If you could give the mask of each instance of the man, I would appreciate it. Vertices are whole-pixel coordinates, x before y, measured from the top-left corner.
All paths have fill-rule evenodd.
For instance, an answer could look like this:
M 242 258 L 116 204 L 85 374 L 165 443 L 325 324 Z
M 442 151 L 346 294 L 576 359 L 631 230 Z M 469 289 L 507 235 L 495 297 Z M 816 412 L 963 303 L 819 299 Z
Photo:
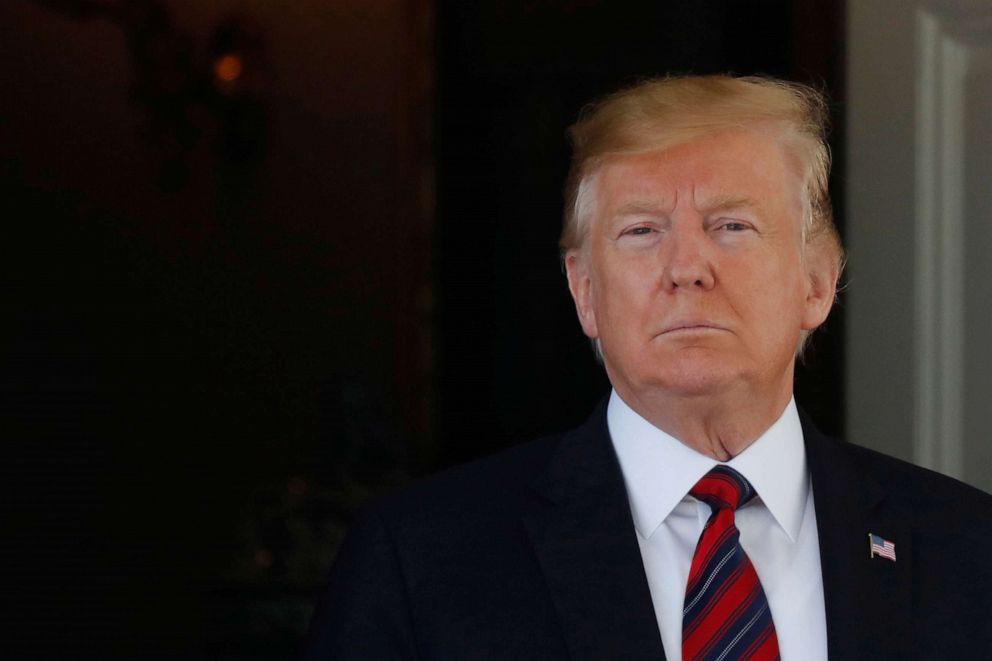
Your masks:
M 794 357 L 832 306 L 843 256 L 830 213 L 824 101 L 814 90 L 781 81 L 720 76 L 655 79 L 616 93 L 588 109 L 571 130 L 575 152 L 566 192 L 566 219 L 560 247 L 582 331 L 593 340 L 614 389 L 584 426 L 442 474 L 367 510 L 343 547 L 312 626 L 306 658 L 595 659 L 967 659 L 992 657 L 992 497 L 947 478 L 821 435 L 798 412 L 792 397 Z

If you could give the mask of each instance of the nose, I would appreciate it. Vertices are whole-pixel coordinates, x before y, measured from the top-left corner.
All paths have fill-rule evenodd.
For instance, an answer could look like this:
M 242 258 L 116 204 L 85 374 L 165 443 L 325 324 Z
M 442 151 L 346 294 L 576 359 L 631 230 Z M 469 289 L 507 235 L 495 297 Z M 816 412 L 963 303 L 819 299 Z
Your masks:
M 713 270 L 713 266 L 705 232 L 701 227 L 681 232 L 673 231 L 663 249 L 663 258 L 664 267 L 662 276 L 665 289 L 673 292 L 679 289 L 691 289 L 708 290 L 712 288 L 715 280 Z

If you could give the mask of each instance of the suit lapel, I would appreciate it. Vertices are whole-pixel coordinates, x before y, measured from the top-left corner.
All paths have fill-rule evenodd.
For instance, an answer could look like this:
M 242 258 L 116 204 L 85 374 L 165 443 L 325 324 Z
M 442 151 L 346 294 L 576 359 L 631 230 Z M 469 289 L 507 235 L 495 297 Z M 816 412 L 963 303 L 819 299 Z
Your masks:
M 844 445 L 820 434 L 804 416 L 802 420 L 816 513 L 825 601 L 829 659 L 910 658 L 914 656 L 911 624 L 912 584 L 912 541 L 910 524 L 898 511 L 897 494 L 890 494 L 873 478 L 854 462 Z M 869 556 L 869 532 L 895 543 L 897 561 Z
M 604 401 L 585 425 L 564 437 L 543 478 L 534 486 L 541 503 L 523 519 L 545 577 L 572 657 L 576 659 L 664 659 L 664 654 L 620 469 L 607 433 Z
M 541 480 L 534 485 L 539 503 L 523 520 L 543 572 L 573 659 L 627 658 L 632 659 L 665 659 L 621 473 L 606 428 L 604 401 L 586 424 L 564 438 Z M 824 436 L 803 416 L 802 420 L 817 519 L 830 659 L 911 658 L 914 654 L 912 630 L 912 528 L 898 508 L 898 494 L 891 494 L 855 463 L 843 444 Z M 869 557 L 869 532 L 896 543 L 897 561 Z

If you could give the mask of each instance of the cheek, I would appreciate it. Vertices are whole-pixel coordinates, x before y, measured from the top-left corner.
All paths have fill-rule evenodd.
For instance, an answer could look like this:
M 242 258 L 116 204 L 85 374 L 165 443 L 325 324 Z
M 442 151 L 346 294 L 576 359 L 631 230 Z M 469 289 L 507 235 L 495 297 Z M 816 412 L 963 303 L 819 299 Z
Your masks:
M 745 258 L 734 260 L 733 271 L 740 281 L 747 283 L 748 288 L 759 293 L 764 298 L 770 299 L 791 300 L 802 296 L 798 293 L 802 288 L 804 269 L 797 253 L 784 255 L 781 248 L 764 251 L 760 254 L 749 255 Z
M 736 278 L 728 285 L 734 289 L 735 306 L 742 316 L 748 317 L 754 328 L 764 328 L 768 334 L 782 333 L 784 328 L 799 327 L 804 313 L 805 291 L 802 285 L 801 274 L 794 269 L 764 268 L 753 266 L 739 270 Z
M 598 294 L 596 304 L 596 314 L 600 332 L 609 333 L 610 329 L 625 331 L 615 333 L 621 340 L 636 327 L 644 322 L 644 317 L 650 314 L 650 280 L 636 274 L 634 270 L 604 274 L 599 280 Z

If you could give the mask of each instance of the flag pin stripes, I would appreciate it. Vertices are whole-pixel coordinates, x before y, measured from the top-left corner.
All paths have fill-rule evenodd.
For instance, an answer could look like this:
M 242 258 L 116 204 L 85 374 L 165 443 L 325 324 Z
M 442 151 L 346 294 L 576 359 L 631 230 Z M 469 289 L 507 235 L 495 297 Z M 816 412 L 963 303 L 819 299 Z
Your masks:
M 870 558 L 878 557 L 882 557 L 892 561 L 896 561 L 895 544 L 873 533 L 869 533 Z

